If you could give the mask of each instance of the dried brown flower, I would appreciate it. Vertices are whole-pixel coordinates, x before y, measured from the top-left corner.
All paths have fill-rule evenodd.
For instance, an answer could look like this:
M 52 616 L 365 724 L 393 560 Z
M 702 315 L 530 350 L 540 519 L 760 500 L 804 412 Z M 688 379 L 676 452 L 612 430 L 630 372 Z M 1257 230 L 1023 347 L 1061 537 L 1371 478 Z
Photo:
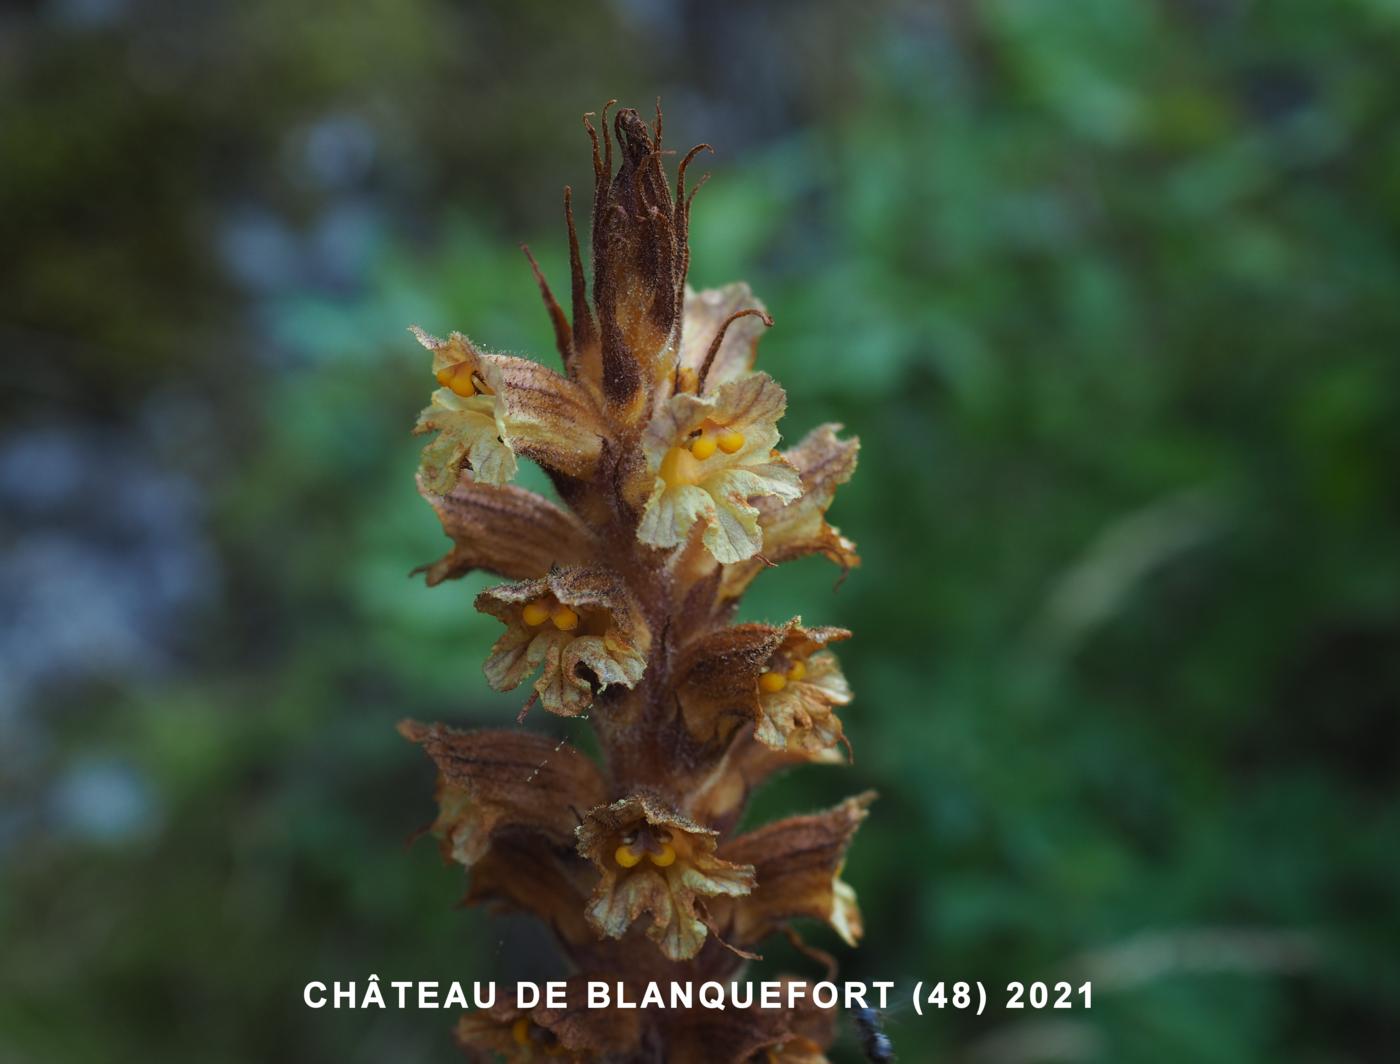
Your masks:
M 848 846 L 874 795 L 849 799 L 827 812 L 781 820 L 741 835 L 732 834 L 752 790 L 792 764 L 845 762 L 849 749 L 837 711 L 852 699 L 831 645 L 851 636 L 840 628 L 730 623 L 739 598 L 765 566 L 822 553 L 845 571 L 859 563 L 853 544 L 826 521 L 836 490 L 855 470 L 858 443 L 825 424 L 788 451 L 778 450 L 786 397 L 778 382 L 754 368 L 758 339 L 773 320 L 744 283 L 696 293 L 687 287 L 689 208 L 684 172 L 702 145 L 680 162 L 673 192 L 663 168 L 662 125 L 623 109 L 609 125 L 605 108 L 600 137 L 588 115 L 595 173 L 591 301 L 568 190 L 564 200 L 571 255 L 571 315 L 565 313 L 531 257 L 564 369 L 483 351 L 459 332 L 439 341 L 416 329 L 439 383 L 416 431 L 433 434 L 424 450 L 418 481 L 453 546 L 424 570 L 431 585 L 483 569 L 509 581 L 478 594 L 475 606 L 504 625 L 484 667 L 491 686 L 506 691 L 534 679 L 529 705 L 592 722 L 605 755 L 602 768 L 569 745 L 520 731 L 463 732 L 405 721 L 402 734 L 422 745 L 438 769 L 438 814 L 431 827 L 445 857 L 470 870 L 467 902 L 534 914 L 548 923 L 579 974 L 620 984 L 735 978 L 766 937 L 804 919 L 826 923 L 853 946 L 862 932 L 854 891 L 840 878 Z M 520 1008 L 510 999 L 462 1018 L 456 1034 L 465 1051 L 513 1060 L 821 1062 L 835 1018 L 819 1008 L 656 1011 L 584 1008 L 582 989 L 566 1009 Z M 510 485 L 522 456 L 542 466 L 558 491 L 558 503 Z

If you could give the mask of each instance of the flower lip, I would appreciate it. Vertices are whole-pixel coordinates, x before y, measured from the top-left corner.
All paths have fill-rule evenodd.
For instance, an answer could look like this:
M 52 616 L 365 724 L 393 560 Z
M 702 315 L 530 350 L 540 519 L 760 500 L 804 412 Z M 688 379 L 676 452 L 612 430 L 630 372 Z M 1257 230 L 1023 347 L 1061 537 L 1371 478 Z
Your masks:
M 709 932 L 702 899 L 746 894 L 754 885 L 753 868 L 716 858 L 717 832 L 691 821 L 657 798 L 644 792 L 591 810 L 577 829 L 578 853 L 594 862 L 601 875 L 588 905 L 587 919 L 601 935 L 621 939 L 635 921 L 648 912 L 652 918 L 645 933 L 670 960 L 685 960 L 697 954 Z
M 680 545 L 696 522 L 704 522 L 703 542 L 717 562 L 737 562 L 756 555 L 763 545 L 755 499 L 796 499 L 802 491 L 798 473 L 772 450 L 780 438 L 777 425 L 787 402 L 782 388 L 766 374 L 758 373 L 727 383 L 709 395 L 676 394 L 661 405 L 643 436 L 642 445 L 650 480 L 637 533 L 643 543 L 664 548 Z
M 489 588 L 477 597 L 477 608 L 501 620 L 507 629 L 494 645 L 485 667 L 488 680 L 497 690 L 512 690 L 539 669 L 540 675 L 534 686 L 546 711 L 562 715 L 575 716 L 591 705 L 596 695 L 613 684 L 632 689 L 641 679 L 651 641 L 650 632 L 630 592 L 617 572 L 601 567 L 578 566 L 552 569 L 544 578 Z

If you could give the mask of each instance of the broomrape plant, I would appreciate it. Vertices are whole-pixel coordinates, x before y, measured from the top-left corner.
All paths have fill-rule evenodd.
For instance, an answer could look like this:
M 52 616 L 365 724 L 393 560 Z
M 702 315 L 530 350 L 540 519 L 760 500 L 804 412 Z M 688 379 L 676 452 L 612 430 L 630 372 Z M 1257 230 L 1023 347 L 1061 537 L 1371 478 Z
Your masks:
M 775 379 L 753 368 L 759 336 L 773 321 L 743 282 L 697 293 L 687 286 L 689 210 L 684 174 L 703 144 L 679 162 L 674 198 L 662 167 L 662 114 L 649 126 L 630 108 L 614 116 L 617 162 L 604 108 L 601 139 L 586 115 L 594 168 L 591 302 L 568 189 L 563 199 L 571 253 L 572 315 L 566 315 L 531 257 L 565 371 L 484 350 L 459 332 L 439 340 L 415 328 L 439 384 L 415 431 L 430 435 L 417 479 L 453 546 L 425 570 L 430 586 L 480 568 L 510 580 L 480 593 L 474 605 L 504 626 L 484 665 L 488 683 L 501 692 L 531 683 L 530 705 L 592 722 L 605 757 L 601 766 L 566 744 L 518 730 L 471 731 L 404 721 L 400 732 L 422 746 L 437 768 L 437 816 L 431 827 L 445 857 L 470 870 L 468 901 L 531 913 L 548 923 L 582 981 L 634 984 L 733 980 L 765 938 L 804 917 L 824 921 L 852 946 L 862 933 L 854 891 L 840 879 L 844 856 L 874 794 L 856 796 L 827 811 L 734 833 L 750 793 L 780 769 L 807 762 L 845 762 L 849 748 L 836 711 L 852 698 L 831 646 L 851 635 L 841 628 L 731 622 L 741 595 L 763 568 L 819 552 L 846 571 L 859 562 L 852 543 L 825 519 L 837 487 L 854 473 L 858 443 L 823 425 L 787 451 L 777 449 L 787 396 Z M 516 1061 L 824 1061 L 835 1018 L 823 1009 L 692 1011 L 586 1010 L 583 993 L 571 993 L 566 1009 L 520 1008 L 511 999 L 463 1016 L 455 1034 L 467 1053 Z M 562 505 L 510 484 L 522 456 L 548 473 Z

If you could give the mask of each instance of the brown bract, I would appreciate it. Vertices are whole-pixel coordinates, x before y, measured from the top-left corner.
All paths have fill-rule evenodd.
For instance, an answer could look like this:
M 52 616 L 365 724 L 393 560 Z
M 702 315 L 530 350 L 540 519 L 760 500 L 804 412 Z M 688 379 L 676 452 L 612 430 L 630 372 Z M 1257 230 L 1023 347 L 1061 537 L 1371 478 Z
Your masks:
M 600 157 L 594 135 L 595 198 L 593 221 L 594 296 L 601 344 L 601 393 L 617 423 L 630 426 L 645 416 L 651 398 L 669 370 L 679 336 L 680 309 L 687 264 L 688 204 L 681 179 L 673 202 L 662 162 L 662 127 L 660 113 L 651 129 L 631 108 L 618 111 L 613 124 L 619 150 L 618 169 L 612 173 L 612 143 L 608 135 L 606 108 L 603 117 L 604 154 Z

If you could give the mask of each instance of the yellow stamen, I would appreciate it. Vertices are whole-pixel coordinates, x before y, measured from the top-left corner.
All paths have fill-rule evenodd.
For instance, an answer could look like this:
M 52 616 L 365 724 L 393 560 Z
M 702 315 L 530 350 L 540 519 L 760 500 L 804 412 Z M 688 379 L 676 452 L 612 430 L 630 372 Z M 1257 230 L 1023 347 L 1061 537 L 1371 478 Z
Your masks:
M 693 440 L 690 446 L 690 451 L 695 459 L 703 461 L 713 456 L 718 446 L 714 438 L 703 435 Z
M 629 845 L 621 845 L 615 850 L 614 857 L 617 864 L 624 868 L 631 868 L 637 865 L 642 859 L 642 855 L 638 853 Z
M 463 362 L 441 369 L 435 375 L 439 384 L 448 388 L 461 397 L 469 398 L 476 394 L 476 389 L 473 382 L 471 368 L 467 363 Z
M 660 852 L 648 855 L 651 863 L 658 867 L 664 868 L 669 866 L 675 862 L 677 856 L 674 847 L 668 843 L 662 844 Z
M 551 617 L 548 605 L 542 601 L 535 601 L 526 605 L 521 614 L 526 625 L 533 627 L 539 626 Z
M 760 676 L 758 682 L 761 690 L 767 693 L 776 693 L 781 691 L 787 686 L 788 678 L 782 672 L 768 671 Z
M 792 662 L 788 670 L 786 676 L 789 681 L 799 681 L 805 678 L 807 671 L 806 664 L 800 660 Z
M 721 434 L 718 438 L 718 446 L 724 453 L 732 455 L 742 449 L 746 441 L 744 434 L 735 430 L 730 430 Z
M 530 1022 L 527 1017 L 521 1017 L 514 1021 L 511 1027 L 512 1040 L 519 1046 L 527 1046 L 530 1042 L 529 1034 Z
M 571 631 L 577 628 L 579 623 L 579 616 L 573 609 L 566 605 L 561 604 L 551 613 L 551 618 L 555 627 L 562 631 Z

